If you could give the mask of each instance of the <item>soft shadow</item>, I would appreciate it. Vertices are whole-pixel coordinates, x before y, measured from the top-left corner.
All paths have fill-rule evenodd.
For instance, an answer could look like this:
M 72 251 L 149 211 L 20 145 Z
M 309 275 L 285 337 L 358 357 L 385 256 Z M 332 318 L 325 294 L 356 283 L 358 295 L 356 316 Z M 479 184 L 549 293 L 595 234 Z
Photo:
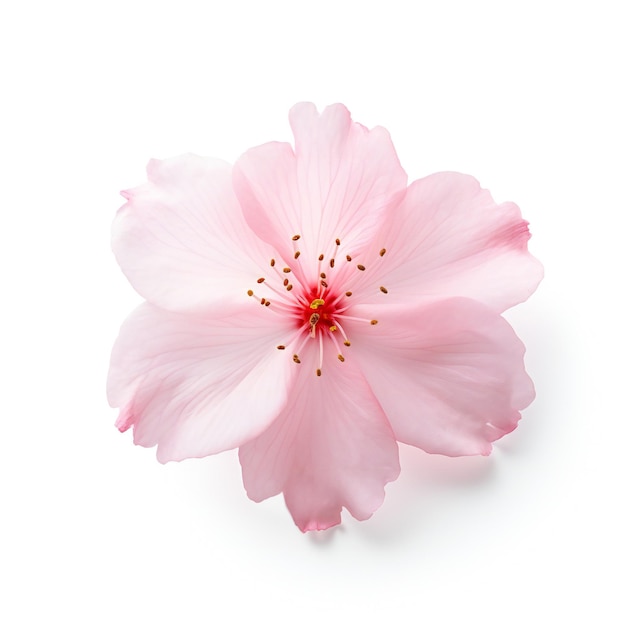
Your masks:
M 328 549 L 335 539 L 337 535 L 346 533 L 346 529 L 342 524 L 340 525 L 334 526 L 328 529 L 319 531 L 310 531 L 306 533 L 309 543 L 319 549 Z

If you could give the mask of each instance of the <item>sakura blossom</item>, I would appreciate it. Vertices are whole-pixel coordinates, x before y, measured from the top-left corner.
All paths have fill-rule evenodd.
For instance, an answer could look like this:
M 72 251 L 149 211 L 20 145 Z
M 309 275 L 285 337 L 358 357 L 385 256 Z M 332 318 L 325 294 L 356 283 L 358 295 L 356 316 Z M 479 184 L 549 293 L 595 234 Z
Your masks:
M 493 442 L 516 428 L 522 410 L 534 400 L 534 387 L 524 368 L 524 346 L 500 313 L 530 297 L 543 276 L 541 264 L 528 253 L 529 229 L 515 203 L 497 204 L 473 177 L 453 172 L 436 173 L 408 184 L 387 130 L 355 124 L 345 106 L 336 104 L 319 113 L 310 102 L 293 106 L 289 117 L 295 143 L 272 142 L 247 150 L 234 165 L 190 154 L 148 163 L 147 182 L 122 194 L 126 200 L 114 220 L 112 241 L 116 259 L 133 287 L 146 301 L 124 321 L 112 353 L 108 384 L 109 403 L 120 410 L 116 426 L 123 432 L 132 428 L 135 444 L 156 448 L 160 462 L 203 457 L 238 447 L 245 490 L 257 502 L 281 493 L 295 522 L 302 531 L 326 529 L 340 523 L 343 507 L 357 520 L 367 520 L 383 502 L 385 485 L 399 476 L 398 442 L 448 456 L 490 454 Z

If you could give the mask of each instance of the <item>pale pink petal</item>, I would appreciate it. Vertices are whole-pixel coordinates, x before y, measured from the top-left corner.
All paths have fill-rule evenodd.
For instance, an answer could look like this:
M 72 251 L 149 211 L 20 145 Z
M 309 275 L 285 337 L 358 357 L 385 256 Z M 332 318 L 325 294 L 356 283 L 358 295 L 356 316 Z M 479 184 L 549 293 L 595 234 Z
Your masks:
M 391 429 L 377 401 L 359 370 L 348 361 L 341 363 L 335 359 L 325 360 L 322 377 L 314 376 L 314 366 L 309 363 L 315 352 L 311 349 L 302 359 L 302 364 L 297 366 L 297 379 L 287 404 L 277 419 L 258 437 L 239 449 L 245 487 L 250 498 L 259 501 L 282 492 L 295 522 L 302 531 L 321 530 L 340 523 L 342 506 L 346 508 L 358 520 L 368 519 L 383 502 L 385 484 L 396 479 L 399 473 L 398 449 Z
M 406 175 L 399 163 L 387 131 L 378 127 L 371 130 L 353 122 L 346 108 L 339 104 L 326 108 L 320 116 L 312 104 L 302 102 L 291 110 L 290 119 L 295 138 L 295 153 L 289 144 L 271 143 L 248 150 L 233 167 L 233 183 L 248 223 L 261 238 L 277 247 L 285 260 L 293 255 L 292 236 L 301 235 L 298 246 L 302 253 L 300 264 L 307 270 L 313 269 L 320 254 L 331 255 L 337 239 L 355 251 L 361 250 L 379 227 L 385 209 L 398 203 L 406 187 Z
M 363 261 L 369 271 L 359 279 L 375 286 L 384 285 L 390 293 L 384 301 L 390 304 L 415 303 L 424 298 L 460 296 L 479 300 L 500 312 L 524 300 L 535 290 L 543 275 L 543 266 L 528 252 L 527 243 L 530 236 L 527 222 L 522 219 L 518 206 L 510 202 L 497 205 L 489 192 L 481 187 L 474 177 L 448 172 L 434 174 L 411 184 L 401 205 L 381 229 L 377 242 Z M 362 289 L 357 296 L 376 293 Z M 381 248 L 387 249 L 383 259 L 378 254 Z M 371 301 L 370 297 L 359 301 Z
M 285 403 L 295 365 L 276 348 L 290 331 L 280 316 L 250 300 L 247 307 L 227 318 L 211 319 L 203 316 L 168 312 L 148 304 L 141 305 L 124 323 L 112 354 L 108 385 L 109 404 L 121 409 L 117 425 L 123 431 L 133 425 L 135 443 L 147 447 L 158 445 L 158 459 L 163 462 L 207 455 L 236 447 L 257 435 L 277 416 Z
M 515 428 L 520 417 L 519 410 L 526 407 L 534 398 L 534 390 L 523 364 L 524 346 L 504 319 L 482 304 L 463 298 L 455 298 L 429 304 L 420 308 L 381 309 L 377 326 L 367 328 L 357 322 L 346 323 L 352 344 L 347 354 L 356 359 L 392 426 L 398 440 L 418 447 L 428 452 L 452 456 L 490 453 L 492 442 Z M 360 307 L 360 313 L 370 317 L 372 306 Z
M 232 188 L 231 167 L 223 162 L 191 155 L 186 155 L 161 161 L 152 160 L 148 167 L 148 183 L 123 193 L 128 201 L 119 211 L 113 226 L 113 248 L 119 264 L 136 290 L 149 301 L 169 310 L 205 310 L 210 307 L 214 315 L 220 306 L 226 311 L 242 302 L 248 289 L 253 285 L 272 255 L 269 248 L 254 235 L 246 223 Z

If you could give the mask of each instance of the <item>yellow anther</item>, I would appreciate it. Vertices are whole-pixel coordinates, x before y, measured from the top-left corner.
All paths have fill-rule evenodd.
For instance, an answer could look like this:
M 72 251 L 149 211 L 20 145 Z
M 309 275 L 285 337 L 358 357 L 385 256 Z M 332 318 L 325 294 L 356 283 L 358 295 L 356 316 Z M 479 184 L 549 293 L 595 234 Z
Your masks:
M 317 298 L 312 301 L 310 305 L 310 308 L 315 310 L 316 309 L 325 304 L 324 300 L 320 298 Z
M 333 332 L 337 331 L 337 326 L 333 325 L 332 324 L 329 328 L 330 333 L 331 332 Z
M 248 290 L 247 293 L 248 296 L 253 296 L 254 294 L 252 290 Z

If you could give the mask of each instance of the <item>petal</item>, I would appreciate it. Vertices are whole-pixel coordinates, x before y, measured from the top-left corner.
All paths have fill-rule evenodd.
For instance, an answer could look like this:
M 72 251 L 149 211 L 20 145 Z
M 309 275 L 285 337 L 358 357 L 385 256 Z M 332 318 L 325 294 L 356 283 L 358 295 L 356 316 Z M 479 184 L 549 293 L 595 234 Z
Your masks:
M 418 447 L 428 452 L 453 456 L 490 453 L 492 442 L 515 428 L 520 417 L 519 410 L 526 407 L 534 399 L 534 388 L 524 369 L 524 346 L 504 319 L 482 304 L 464 298 L 455 298 L 429 304 L 421 308 L 388 310 L 378 317 L 379 323 L 374 327 L 364 329 L 354 322 L 346 325 L 352 344 L 349 354 L 356 359 L 392 426 L 398 440 Z M 363 305 L 359 313 L 370 314 Z
M 312 104 L 305 103 L 294 106 L 289 115 L 295 138 L 295 151 L 286 143 L 270 143 L 251 149 L 242 156 L 234 166 L 233 183 L 248 223 L 261 238 L 278 248 L 285 260 L 293 255 L 292 236 L 301 235 L 298 246 L 302 253 L 300 262 L 308 272 L 315 269 L 319 254 L 331 255 L 338 237 L 354 251 L 361 249 L 379 227 L 381 217 L 388 206 L 396 204 L 406 189 L 406 175 L 400 165 L 387 131 L 378 127 L 371 130 L 353 122 L 347 109 L 339 104 L 329 107 L 320 115 Z
M 347 361 L 343 364 L 333 359 L 325 360 L 323 375 L 318 378 L 307 364 L 306 354 L 298 370 L 294 389 L 285 408 L 271 426 L 258 437 L 240 448 L 239 453 L 245 487 L 251 500 L 259 501 L 283 491 L 286 504 L 301 531 L 324 529 L 340 523 L 342 506 L 346 508 L 358 520 L 368 519 L 383 502 L 385 484 L 396 479 L 399 473 L 398 449 L 392 431 L 379 405 L 359 370 Z
M 257 435 L 278 415 L 285 402 L 293 373 L 293 363 L 276 349 L 286 333 L 281 318 L 250 300 L 250 308 L 226 318 L 212 319 L 206 317 L 164 311 L 149 304 L 141 305 L 125 322 L 113 350 L 108 383 L 109 403 L 121 409 L 117 425 L 122 431 L 133 425 L 135 443 L 147 447 L 158 445 L 158 457 L 161 462 L 208 455 L 236 447 Z
M 113 249 L 120 266 L 136 290 L 149 301 L 169 310 L 202 310 L 236 306 L 245 298 L 246 291 L 260 275 L 261 267 L 272 255 L 266 245 L 258 239 L 246 224 L 232 187 L 230 166 L 223 162 L 189 155 L 159 161 L 152 160 L 148 167 L 148 183 L 122 194 L 129 200 L 119 211 L 113 226 Z
M 519 208 L 513 203 L 496 204 L 489 192 L 481 187 L 474 177 L 448 172 L 434 174 L 411 184 L 402 203 L 380 235 L 377 246 L 373 246 L 369 257 L 362 262 L 368 267 L 370 282 L 384 285 L 389 291 L 388 303 L 417 303 L 421 298 L 466 297 L 483 302 L 500 312 L 528 298 L 534 291 L 543 276 L 543 267 L 526 249 L 530 236 L 527 222 L 522 219 Z M 379 248 L 387 249 L 383 260 L 377 256 Z

